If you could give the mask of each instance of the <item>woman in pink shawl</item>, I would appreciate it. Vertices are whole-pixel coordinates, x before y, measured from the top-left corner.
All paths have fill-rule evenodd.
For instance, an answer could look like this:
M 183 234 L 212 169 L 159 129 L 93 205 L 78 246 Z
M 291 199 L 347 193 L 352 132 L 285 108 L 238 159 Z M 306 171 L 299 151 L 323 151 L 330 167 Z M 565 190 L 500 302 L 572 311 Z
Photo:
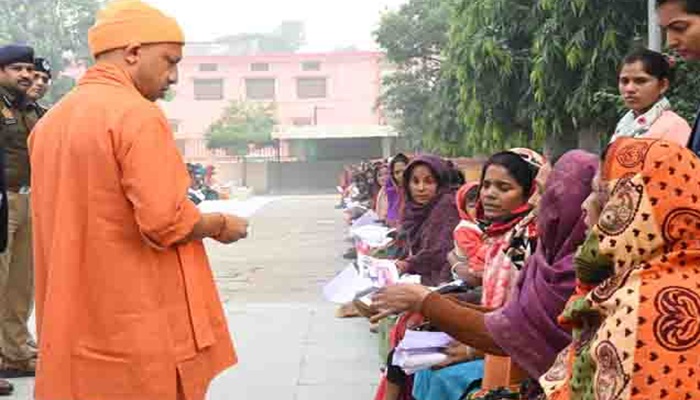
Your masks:
M 572 151 L 563 156 L 556 165 L 549 178 L 545 192 L 541 200 L 538 218 L 539 241 L 535 253 L 529 257 L 508 301 L 501 309 L 491 312 L 453 300 L 419 285 L 398 285 L 386 288 L 379 292 L 372 301 L 375 308 L 385 311 L 374 318 L 378 319 L 391 312 L 417 311 L 421 313 L 436 327 L 449 334 L 463 343 L 490 354 L 508 356 L 534 379 L 542 375 L 554 361 L 557 355 L 570 341 L 569 334 L 557 325 L 556 320 L 573 291 L 575 284 L 575 276 L 573 268 L 573 256 L 576 249 L 585 239 L 586 227 L 580 206 L 589 194 L 598 163 L 597 157 L 582 151 Z

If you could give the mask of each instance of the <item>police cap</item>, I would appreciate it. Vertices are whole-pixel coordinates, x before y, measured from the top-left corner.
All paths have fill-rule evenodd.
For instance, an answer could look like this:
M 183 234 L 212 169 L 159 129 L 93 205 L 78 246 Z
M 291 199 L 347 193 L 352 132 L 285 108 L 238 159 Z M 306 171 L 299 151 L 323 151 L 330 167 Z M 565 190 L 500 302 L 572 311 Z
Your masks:
M 0 47 L 0 66 L 5 66 L 16 63 L 25 63 L 34 64 L 34 52 L 33 48 L 25 45 L 21 45 L 13 44 Z
M 35 71 L 40 72 L 46 73 L 51 79 L 52 75 L 52 70 L 51 65 L 47 59 L 39 57 L 35 58 L 34 63 Z

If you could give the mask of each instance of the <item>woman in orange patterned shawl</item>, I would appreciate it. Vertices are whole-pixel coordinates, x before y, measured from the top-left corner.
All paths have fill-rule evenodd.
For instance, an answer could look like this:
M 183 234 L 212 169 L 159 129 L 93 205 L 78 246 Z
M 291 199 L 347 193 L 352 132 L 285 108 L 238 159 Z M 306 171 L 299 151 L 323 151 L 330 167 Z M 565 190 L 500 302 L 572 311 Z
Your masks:
M 700 160 L 691 151 L 670 142 L 647 139 L 619 139 L 609 148 L 603 164 L 601 177 L 609 193 L 598 222 L 577 255 L 576 264 L 578 287 L 560 320 L 574 329 L 574 343 L 561 354 L 556 363 L 541 380 L 548 399 L 594 399 L 598 400 L 637 399 L 700 399 Z

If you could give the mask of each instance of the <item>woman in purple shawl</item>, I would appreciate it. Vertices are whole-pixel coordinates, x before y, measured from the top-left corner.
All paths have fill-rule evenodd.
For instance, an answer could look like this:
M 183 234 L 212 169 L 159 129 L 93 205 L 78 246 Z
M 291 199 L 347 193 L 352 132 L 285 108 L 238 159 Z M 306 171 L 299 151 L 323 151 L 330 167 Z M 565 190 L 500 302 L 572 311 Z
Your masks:
M 539 378 L 554 361 L 557 355 L 570 341 L 569 335 L 557 325 L 556 320 L 573 291 L 575 284 L 575 274 L 573 268 L 573 257 L 577 247 L 585 240 L 586 227 L 581 207 L 591 190 L 591 184 L 598 165 L 597 156 L 580 151 L 572 151 L 562 157 L 552 171 L 540 204 L 538 226 L 540 237 L 536 252 L 529 258 L 509 300 L 503 308 L 490 313 L 430 291 L 419 285 L 397 285 L 383 289 L 373 299 L 375 307 L 385 311 L 374 318 L 379 320 L 388 312 L 419 311 L 435 326 L 463 343 L 490 354 L 509 356 L 533 378 Z
M 572 151 L 563 156 L 553 171 L 540 205 L 538 228 L 540 236 L 537 250 L 529 259 L 508 302 L 503 308 L 485 315 L 484 322 L 495 343 L 533 377 L 537 378 L 547 371 L 558 354 L 571 340 L 569 334 L 560 328 L 556 320 L 575 287 L 575 272 L 573 268 L 573 259 L 576 251 L 585 238 L 587 229 L 581 205 L 591 192 L 591 183 L 600 161 L 594 155 L 581 151 Z
M 406 203 L 401 228 L 407 238 L 409 255 L 405 260 L 397 261 L 397 267 L 401 273 L 420 275 L 425 286 L 433 286 L 450 281 L 451 275 L 447 255 L 453 248 L 453 231 L 460 221 L 459 213 L 456 207 L 454 192 L 449 185 L 447 166 L 443 160 L 435 156 L 425 155 L 417 158 L 410 163 L 404 173 L 404 187 Z

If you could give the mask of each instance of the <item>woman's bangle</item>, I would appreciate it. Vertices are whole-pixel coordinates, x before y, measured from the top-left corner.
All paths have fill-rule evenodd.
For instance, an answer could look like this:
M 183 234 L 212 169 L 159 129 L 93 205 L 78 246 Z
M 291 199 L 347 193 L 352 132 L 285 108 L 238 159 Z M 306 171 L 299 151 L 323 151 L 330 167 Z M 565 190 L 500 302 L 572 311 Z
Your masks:
M 467 356 L 470 361 L 474 361 L 476 358 L 476 352 L 474 348 L 468 345 Z
M 460 279 L 456 271 L 456 268 L 461 265 L 465 265 L 467 263 L 463 262 L 457 262 L 451 266 L 451 271 L 452 275 L 455 280 Z

